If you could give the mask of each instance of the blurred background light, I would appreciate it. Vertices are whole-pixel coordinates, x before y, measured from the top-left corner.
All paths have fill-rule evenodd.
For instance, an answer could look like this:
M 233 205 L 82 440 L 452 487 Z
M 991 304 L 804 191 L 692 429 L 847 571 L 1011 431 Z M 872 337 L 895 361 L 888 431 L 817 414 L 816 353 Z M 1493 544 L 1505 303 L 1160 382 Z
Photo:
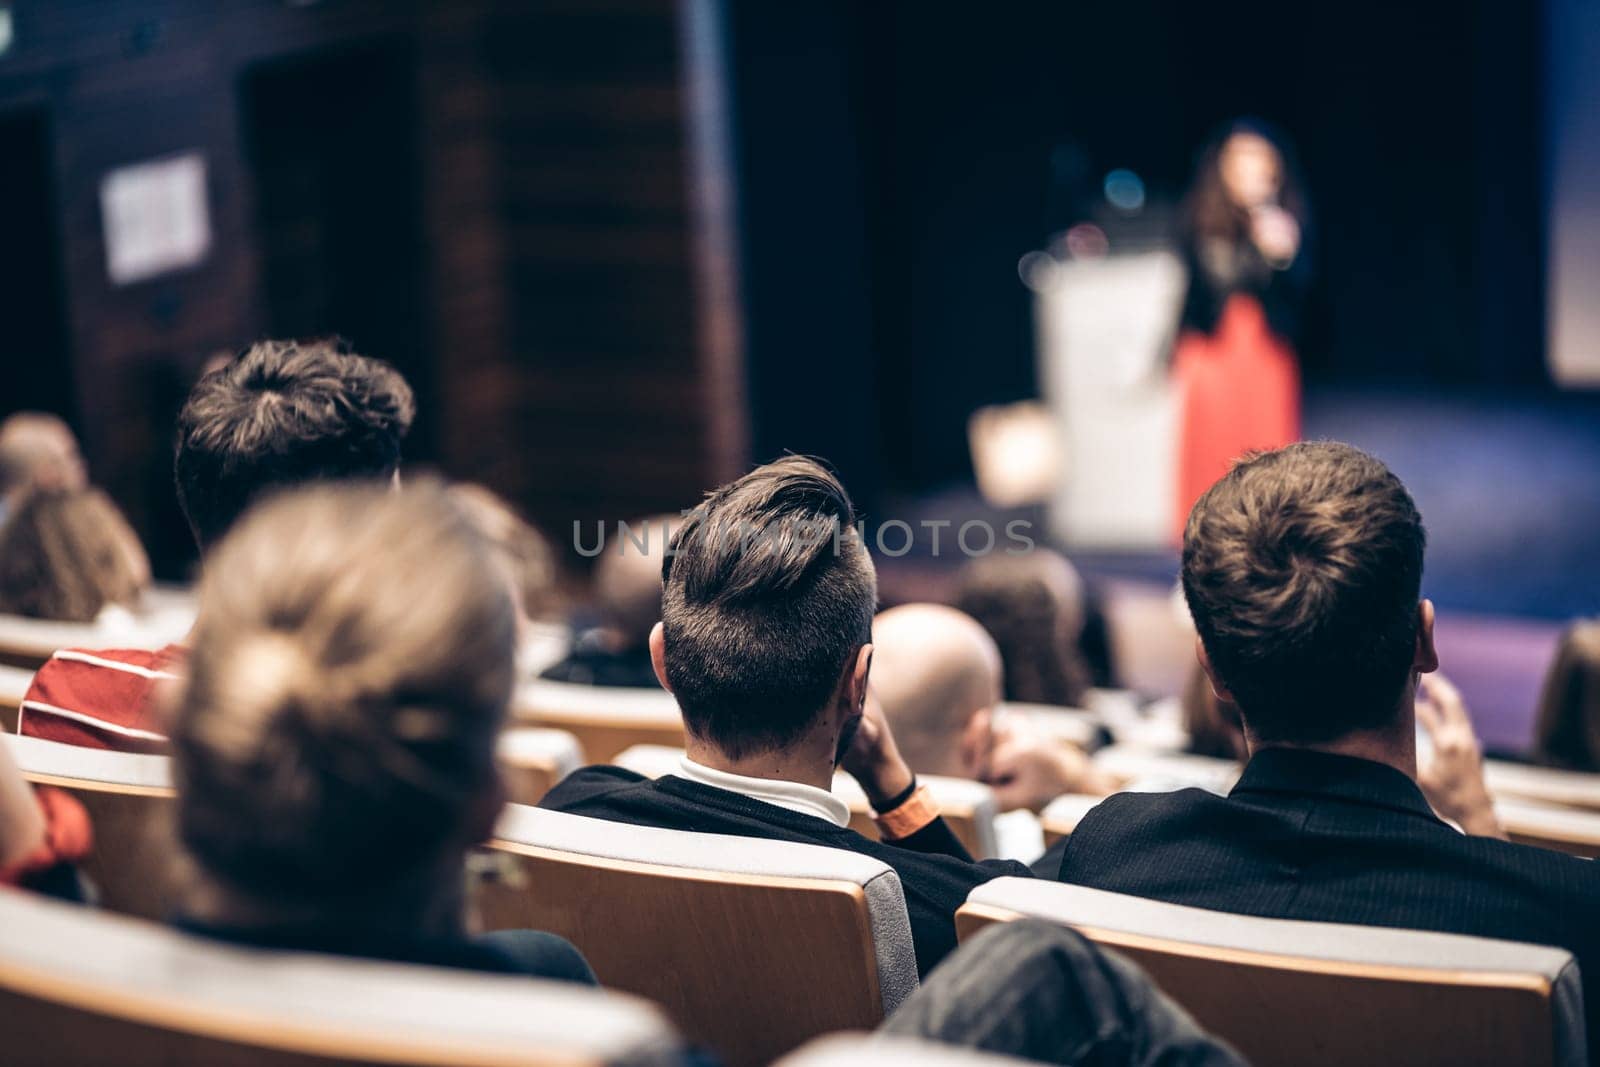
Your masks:
M 1146 198 L 1145 187 L 1141 178 L 1133 171 L 1119 168 L 1108 172 L 1104 180 L 1103 187 L 1105 198 L 1117 210 L 1127 214 L 1135 214 L 1143 209 Z
M 1071 227 L 1066 234 L 1066 242 L 1069 253 L 1075 258 L 1083 259 L 1104 257 L 1109 251 L 1109 242 L 1105 231 L 1093 223 L 1084 222 Z

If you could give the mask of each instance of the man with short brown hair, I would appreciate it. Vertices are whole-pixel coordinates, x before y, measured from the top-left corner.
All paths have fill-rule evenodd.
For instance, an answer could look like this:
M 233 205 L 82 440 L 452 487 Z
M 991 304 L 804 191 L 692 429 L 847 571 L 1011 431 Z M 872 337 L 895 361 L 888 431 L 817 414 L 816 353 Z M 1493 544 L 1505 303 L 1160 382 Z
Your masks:
M 1089 812 L 1069 838 L 1060 873 L 1062 881 L 1187 905 L 1260 916 L 1440 931 L 1563 947 L 1579 960 L 1591 1030 L 1600 1015 L 1600 870 L 1593 862 L 1501 840 L 1480 774 L 1476 742 L 1438 739 L 1472 737 L 1463 707 L 1448 686 L 1419 688 L 1421 675 L 1437 670 L 1433 605 L 1420 596 L 1425 534 L 1420 515 L 1401 481 L 1380 462 L 1347 444 L 1301 443 L 1243 460 L 1204 495 L 1189 517 L 1183 546 L 1182 584 L 1198 632 L 1197 655 L 1219 697 L 1237 704 L 1251 758 L 1229 797 L 1191 789 L 1165 794 L 1119 793 Z M 1432 769 L 1419 773 L 1415 734 L 1419 719 L 1437 736 Z M 1464 834 L 1438 818 L 1427 798 L 1467 830 Z
M 572 774 L 545 797 L 542 807 L 631 824 L 823 845 L 862 853 L 894 867 L 903 885 L 920 973 L 926 973 L 955 946 L 954 913 L 974 886 L 1000 875 L 1029 876 L 1028 868 L 1009 862 L 973 863 L 899 752 L 889 728 L 868 698 L 876 572 L 856 529 L 854 507 L 839 480 L 815 460 L 789 455 L 714 491 L 677 529 L 663 563 L 662 622 L 651 632 L 650 649 L 659 681 L 676 696 L 689 737 L 678 771 L 654 781 L 617 767 L 588 767 Z M 849 828 L 849 807 L 830 790 L 838 768 L 856 777 L 877 815 L 882 841 L 871 840 Z

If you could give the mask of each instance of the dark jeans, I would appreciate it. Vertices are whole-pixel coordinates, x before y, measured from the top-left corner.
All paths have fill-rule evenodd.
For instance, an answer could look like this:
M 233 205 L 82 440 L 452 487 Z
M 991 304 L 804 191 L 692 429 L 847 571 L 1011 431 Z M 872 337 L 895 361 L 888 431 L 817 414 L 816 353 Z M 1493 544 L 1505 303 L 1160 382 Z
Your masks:
M 591 968 L 577 948 L 564 938 L 546 932 L 524 929 L 509 929 L 482 934 L 476 939 L 480 944 L 489 946 L 514 962 L 518 971 L 533 976 L 573 982 L 594 986 L 598 982 Z
M 1138 967 L 1117 954 L 1097 948 L 1069 928 L 1035 919 L 991 925 L 945 960 L 881 1028 L 882 1033 L 919 1038 L 1053 1064 L 1093 1067 L 1235 1067 L 1246 1062 L 1224 1042 L 1205 1033 L 1183 1009 L 1162 993 Z

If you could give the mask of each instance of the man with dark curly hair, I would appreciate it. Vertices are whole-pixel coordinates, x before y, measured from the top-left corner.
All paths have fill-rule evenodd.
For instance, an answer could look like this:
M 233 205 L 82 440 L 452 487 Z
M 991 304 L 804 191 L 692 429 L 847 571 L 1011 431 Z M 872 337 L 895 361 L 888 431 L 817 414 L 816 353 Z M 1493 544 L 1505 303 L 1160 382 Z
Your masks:
M 399 468 L 401 443 L 415 415 L 413 392 L 398 372 L 381 361 L 346 352 L 331 342 L 262 341 L 197 382 L 179 416 L 174 463 L 178 498 L 202 554 L 209 551 L 256 500 L 278 489 L 314 482 L 394 479 Z M 59 650 L 38 671 L 19 709 L 19 733 L 82 746 L 137 751 L 162 750 L 167 740 L 152 713 L 150 696 L 157 682 L 170 679 L 185 655 L 181 645 L 157 649 Z

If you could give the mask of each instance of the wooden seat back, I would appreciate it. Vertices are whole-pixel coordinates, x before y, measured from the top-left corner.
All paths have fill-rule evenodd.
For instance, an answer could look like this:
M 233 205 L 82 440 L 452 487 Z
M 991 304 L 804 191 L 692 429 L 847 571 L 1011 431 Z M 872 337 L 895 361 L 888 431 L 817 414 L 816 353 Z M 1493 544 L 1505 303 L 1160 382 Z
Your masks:
M 505 786 L 508 802 L 536 805 L 556 783 L 583 764 L 582 749 L 575 736 L 565 731 L 543 728 L 513 726 L 503 731 L 497 742 L 496 759 Z
M 673 697 L 664 690 L 592 686 L 540 680 L 520 685 L 512 703 L 512 717 L 518 724 L 565 730 L 576 737 L 589 763 L 611 763 L 620 752 L 638 744 L 654 744 L 682 748 L 685 738 L 681 715 Z
M 1495 812 L 1511 841 L 1560 851 L 1590 859 L 1600 858 L 1600 812 L 1555 806 L 1506 798 L 1495 800 Z
M 94 833 L 93 850 L 80 868 L 99 891 L 101 907 L 119 913 L 157 920 L 170 914 L 177 852 L 174 837 L 170 758 L 162 755 L 120 753 L 7 734 L 0 741 L 7 744 L 24 778 L 35 784 L 63 789 L 78 799 L 87 810 Z
M 486 929 L 533 927 L 566 936 L 582 950 L 604 985 L 659 1001 L 686 1035 L 709 1046 L 731 1067 L 763 1065 L 818 1034 L 841 1029 L 871 1029 L 916 985 L 916 965 L 900 881 L 888 866 L 855 853 L 817 846 L 639 827 L 514 805 L 504 812 L 493 843 L 498 868 L 477 889 L 478 911 Z
M 193 937 L 168 928 L 15 892 L 0 892 L 0 1028 L 5 1034 L 4 1061 L 12 1065 L 103 1064 L 138 1067 L 202 1064 L 230 1067 L 328 1067 L 332 1065 L 405 1064 L 414 1067 L 651 1067 L 673 1063 L 681 1045 L 657 1011 L 629 998 L 537 979 L 240 948 Z
M 1227 1040 L 1257 1067 L 1361 1063 L 1482 1065 L 1511 1063 L 1576 1067 L 1587 1060 L 1577 964 L 1561 949 L 1439 933 L 1259 918 L 1181 906 L 1052 882 L 1004 877 L 976 888 L 957 914 L 958 933 L 965 939 L 990 923 L 1030 916 L 1072 925 L 1092 941 L 1125 954 L 1209 1030 Z

